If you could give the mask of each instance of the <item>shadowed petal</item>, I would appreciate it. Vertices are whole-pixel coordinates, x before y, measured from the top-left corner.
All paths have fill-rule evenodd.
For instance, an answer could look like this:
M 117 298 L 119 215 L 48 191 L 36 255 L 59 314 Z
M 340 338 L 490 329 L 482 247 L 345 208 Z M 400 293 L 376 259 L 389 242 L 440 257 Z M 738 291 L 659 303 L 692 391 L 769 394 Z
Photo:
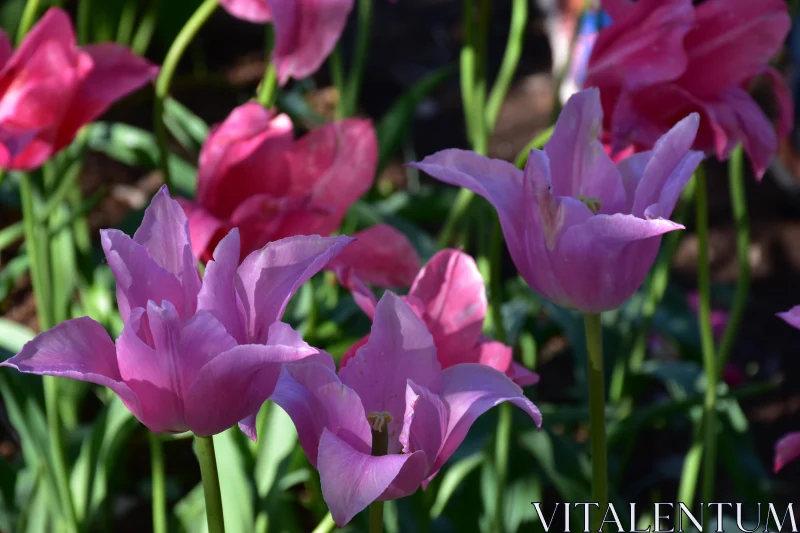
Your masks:
M 235 227 L 228 235 L 221 240 L 214 252 L 214 259 L 207 263 L 203 280 L 203 284 L 198 296 L 198 310 L 205 310 L 214 315 L 219 322 L 223 324 L 228 333 L 240 344 L 244 344 L 246 340 L 245 325 L 245 317 L 243 305 L 235 289 L 240 248 L 238 231 Z
M 405 393 L 408 379 L 435 392 L 439 389 L 441 368 L 436 357 L 436 348 L 431 335 L 425 325 L 407 303 L 390 291 L 386 291 L 378 304 L 369 340 L 356 353 L 338 373 L 343 383 L 357 392 L 367 414 L 385 412 L 391 413 L 392 419 L 388 426 L 389 435 L 394 437 L 389 439 L 389 453 L 396 453 L 399 448 L 398 436 L 402 427 L 406 408 Z
M 298 288 L 326 265 L 345 246 L 354 240 L 346 236 L 326 238 L 315 235 L 292 237 L 269 243 L 263 248 L 247 256 L 238 269 L 238 278 L 236 288 L 243 304 L 247 321 L 247 337 L 249 342 L 260 343 L 266 342 L 266 333 L 271 324 L 280 319 L 288 302 Z
M 448 415 L 447 408 L 439 396 L 434 394 L 426 388 L 415 384 L 412 380 L 408 380 L 406 392 L 406 402 L 407 406 L 401 433 L 399 439 L 403 453 L 411 453 L 417 451 L 422 451 L 426 459 L 426 470 L 430 471 L 434 467 L 434 462 L 444 441 L 448 424 Z
M 87 316 L 63 322 L 40 334 L 25 344 L 19 353 L 0 364 L 16 369 L 21 372 L 62 377 L 95 383 L 109 388 L 116 393 L 134 415 L 141 420 L 142 416 L 137 397 L 123 381 L 117 362 L 115 346 L 105 329 L 98 323 Z
M 210 257 L 211 253 L 211 249 L 215 244 L 218 238 L 218 233 L 225 228 L 225 222 L 214 216 L 198 204 L 186 199 L 178 198 L 177 200 L 188 217 L 190 238 L 194 255 L 199 261 L 207 261 Z
M 266 0 L 220 0 L 221 6 L 233 16 L 254 23 L 265 23 L 271 20 L 268 4 Z
M 337 277 L 341 285 L 350 291 L 355 302 L 358 306 L 370 319 L 374 319 L 375 309 L 377 304 L 377 300 L 372 290 L 359 278 L 355 274 L 352 268 L 346 267 L 341 267 L 336 269 Z
M 510 378 L 518 385 L 522 387 L 536 384 L 539 380 L 539 376 L 513 360 L 513 355 L 512 348 L 500 342 L 483 339 L 476 349 L 477 355 L 477 361 L 463 361 L 466 362 L 477 362 L 495 369 L 505 374 Z
M 455 451 L 464 439 L 470 427 L 478 417 L 491 408 L 504 402 L 509 401 L 523 410 L 531 417 L 537 427 L 541 426 L 542 418 L 538 409 L 508 377 L 494 369 L 478 364 L 463 364 L 444 370 L 442 374 L 442 391 L 440 395 L 446 406 L 449 415 L 447 431 L 444 442 L 435 463 L 433 471 L 428 478 L 428 481 Z
M 777 472 L 783 468 L 788 463 L 793 461 L 800 457 L 800 432 L 794 432 L 786 435 L 779 440 L 775 447 L 775 456 L 774 460 L 773 471 Z
M 798 305 L 785 312 L 777 313 L 778 318 L 779 317 L 796 329 L 800 329 L 800 305 Z
M 393 490 L 397 497 L 411 494 L 418 488 L 424 476 L 425 468 L 425 459 L 423 451 L 410 454 L 392 454 L 377 457 L 358 451 L 327 429 L 323 431 L 319 447 L 318 465 L 323 496 L 334 520 L 339 527 L 343 527 L 357 514 L 388 491 L 393 483 L 400 482 Z

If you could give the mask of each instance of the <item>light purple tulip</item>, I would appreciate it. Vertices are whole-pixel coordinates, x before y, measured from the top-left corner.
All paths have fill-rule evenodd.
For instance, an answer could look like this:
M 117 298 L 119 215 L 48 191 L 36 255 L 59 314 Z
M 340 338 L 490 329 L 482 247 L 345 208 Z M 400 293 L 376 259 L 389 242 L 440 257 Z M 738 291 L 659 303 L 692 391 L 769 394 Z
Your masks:
M 520 407 L 540 426 L 541 414 L 511 379 L 496 369 L 477 363 L 459 364 L 443 370 L 438 362 L 433 337 L 423 322 L 403 299 L 388 290 L 377 304 L 370 338 L 337 374 L 330 368 L 315 362 L 302 362 L 284 367 L 271 399 L 282 407 L 293 419 L 303 448 L 311 463 L 319 470 L 323 495 L 335 522 L 341 527 L 375 500 L 390 500 L 410 495 L 430 481 L 462 442 L 475 419 L 490 408 L 508 400 Z M 376 436 L 386 440 L 386 455 L 372 455 Z
M 511 256 L 522 276 L 532 288 L 559 305 L 590 314 L 617 308 L 635 292 L 652 266 L 663 234 L 684 227 L 668 220 L 683 188 L 702 158 L 702 153 L 690 150 L 698 128 L 699 116 L 693 112 L 657 141 L 652 151 L 642 152 L 615 164 L 606 153 L 600 140 L 603 114 L 598 89 L 588 89 L 571 96 L 560 115 L 551 138 L 542 151 L 532 149 L 524 172 L 505 161 L 490 159 L 467 151 L 452 149 L 439 152 L 411 165 L 446 183 L 467 188 L 487 199 L 497 210 Z
M 333 367 L 331 356 L 304 343 L 299 334 L 279 319 L 294 292 L 353 239 L 348 238 L 296 237 L 275 241 L 249 255 L 239 267 L 239 231 L 233 230 L 220 242 L 201 282 L 191 250 L 187 219 L 182 208 L 170 197 L 165 186 L 154 197 L 133 239 L 118 230 L 102 230 L 102 243 L 109 264 L 117 281 L 117 296 L 124 329 L 115 343 L 100 324 L 87 317 L 66 321 L 44 332 L 25 345 L 20 353 L 1 364 L 23 372 L 71 378 L 110 387 L 141 422 L 156 433 L 191 431 L 200 436 L 214 435 L 253 415 L 272 392 L 283 364 L 309 357 L 323 366 Z

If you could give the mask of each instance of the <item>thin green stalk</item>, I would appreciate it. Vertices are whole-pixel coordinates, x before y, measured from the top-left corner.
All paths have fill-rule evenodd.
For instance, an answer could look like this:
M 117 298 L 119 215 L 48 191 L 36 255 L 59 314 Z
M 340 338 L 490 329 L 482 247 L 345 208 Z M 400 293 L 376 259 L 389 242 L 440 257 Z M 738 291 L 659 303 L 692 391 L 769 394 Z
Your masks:
M 382 533 L 384 520 L 384 501 L 376 500 L 369 505 L 369 533 Z M 385 456 L 388 452 L 388 428 L 385 426 L 372 430 L 372 456 Z
M 264 108 L 268 109 L 273 108 L 277 94 L 277 77 L 276 68 L 270 58 L 274 44 L 274 31 L 272 25 L 267 25 L 265 31 L 265 61 L 267 65 L 265 69 L 265 73 L 259 88 L 257 100 Z
M 590 416 L 590 443 L 592 455 L 592 501 L 599 503 L 601 509 L 605 509 L 608 501 L 608 477 L 604 385 L 602 334 L 601 314 L 585 314 L 584 317 L 588 358 L 589 406 Z M 603 518 L 600 512 L 592 519 L 592 530 L 600 529 Z
M 345 95 L 346 92 L 344 71 L 341 48 L 338 44 L 334 49 L 330 56 L 330 66 L 332 82 L 337 91 L 337 97 L 335 113 L 335 118 L 338 120 L 345 118 L 345 106 L 346 108 Z
M 91 41 L 91 37 L 89 34 L 91 22 L 92 0 L 78 0 L 77 5 L 77 11 L 76 30 L 78 43 L 82 45 L 87 44 Z
M 173 42 L 166 56 L 155 86 L 154 109 L 154 123 L 159 153 L 159 165 L 165 184 L 170 187 L 171 181 L 168 163 L 169 157 L 166 126 L 163 120 L 164 102 L 168 95 L 170 86 L 179 63 L 188 46 L 201 28 L 214 12 L 218 6 L 219 0 L 204 0 L 183 27 Z
M 370 46 L 373 14 L 373 0 L 358 0 L 357 27 L 357 40 L 354 61 L 348 82 L 346 98 L 346 103 L 344 111 L 346 116 L 352 116 L 356 113 Z
M 27 0 L 23 12 L 19 25 L 17 35 L 17 46 L 21 43 L 33 25 L 37 17 L 40 1 L 38 0 Z
M 550 126 L 545 130 L 530 141 L 519 153 L 515 159 L 515 166 L 520 169 L 525 168 L 530 151 L 534 149 L 541 149 L 551 137 L 554 130 L 554 126 Z
M 167 533 L 167 518 L 166 505 L 165 476 L 164 457 L 163 446 L 158 435 L 152 432 L 148 432 L 149 445 L 151 458 L 152 498 L 152 507 L 153 533 Z
M 24 231 L 26 240 L 34 295 L 35 295 L 40 329 L 45 330 L 54 326 L 53 311 L 49 301 L 50 290 L 49 257 L 49 240 L 45 224 L 37 223 L 33 178 L 30 174 L 22 174 L 20 181 L 20 193 L 22 205 Z M 44 377 L 43 382 L 50 451 L 50 459 L 48 466 L 52 470 L 56 483 L 65 527 L 71 533 L 78 533 L 80 529 L 69 484 L 69 478 L 63 451 L 61 428 L 58 407 L 59 401 L 58 378 Z
M 499 408 L 499 418 L 496 432 L 494 461 L 496 481 L 496 491 L 494 525 L 496 533 L 503 533 L 505 530 L 504 513 L 505 495 L 505 488 L 507 481 L 509 446 L 511 438 L 512 413 L 510 403 L 503 403 Z
M 144 14 L 140 19 L 138 28 L 131 39 L 131 48 L 137 55 L 144 56 L 150 44 L 154 33 L 157 20 L 158 10 L 158 0 L 151 0 L 147 9 Z
M 23 222 L 18 222 L 1 229 L 0 230 L 0 252 L 15 242 L 23 238 L 25 233 Z
M 528 14 L 528 0 L 513 0 L 511 20 L 506 48 L 499 72 L 489 96 L 486 108 L 486 121 L 490 130 L 494 130 L 499 112 L 517 68 L 523 50 Z
M 126 0 L 122 8 L 122 11 L 120 15 L 116 36 L 116 42 L 125 45 L 130 45 L 136 21 L 137 8 L 139 2 L 132 0 Z
M 200 466 L 205 498 L 207 520 L 209 533 L 224 533 L 225 528 L 224 523 L 223 511 L 219 480 L 213 440 L 213 436 L 203 437 L 195 435 L 196 452 Z
M 474 35 L 475 31 L 474 27 L 473 0 L 462 0 L 462 19 L 464 39 L 460 55 L 460 85 L 467 137 L 471 144 L 474 144 L 475 131 L 474 118 L 471 111 L 475 107 L 474 89 L 474 80 L 476 76 L 476 45 Z
M 334 529 L 336 525 L 330 513 L 327 513 L 326 515 L 315 528 L 311 533 L 330 533 Z
M 717 356 L 718 360 L 718 374 L 722 374 L 733 347 L 739 327 L 742 321 L 749 295 L 750 281 L 749 248 L 750 243 L 749 220 L 744 181 L 744 153 L 740 144 L 733 152 L 729 160 L 729 186 L 733 216 L 736 233 L 738 275 L 734 300 L 724 332 Z

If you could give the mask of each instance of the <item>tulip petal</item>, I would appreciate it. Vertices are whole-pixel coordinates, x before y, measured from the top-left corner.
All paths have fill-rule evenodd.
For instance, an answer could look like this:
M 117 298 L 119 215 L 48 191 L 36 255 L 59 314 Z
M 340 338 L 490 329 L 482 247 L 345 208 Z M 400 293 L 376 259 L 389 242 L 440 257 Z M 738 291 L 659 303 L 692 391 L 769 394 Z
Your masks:
M 427 481 L 431 479 L 463 441 L 470 427 L 478 417 L 491 408 L 501 403 L 509 401 L 527 413 L 538 427 L 542 426 L 542 418 L 538 408 L 524 396 L 523 391 L 505 375 L 492 368 L 478 364 L 462 364 L 444 370 L 442 374 L 442 391 L 440 395 L 446 406 L 449 415 L 446 436 Z
M 150 300 L 146 308 L 134 308 L 131 313 L 116 344 L 117 358 L 120 373 L 124 381 L 139 398 L 141 407 L 141 421 L 154 433 L 187 431 L 188 427 L 185 422 L 183 401 L 178 367 L 180 355 L 181 320 L 175 308 L 165 300 L 160 307 Z
M 475 351 L 477 356 L 477 360 L 471 361 L 466 359 L 462 362 L 476 362 L 495 369 L 505 374 L 517 384 L 522 387 L 536 384 L 539 380 L 539 376 L 513 360 L 513 353 L 512 348 L 500 342 L 494 341 L 487 339 L 483 339 Z
M 430 471 L 444 441 L 448 424 L 448 415 L 447 408 L 442 400 L 428 389 L 415 384 L 412 380 L 408 380 L 406 392 L 406 410 L 403 424 L 399 439 L 403 453 L 412 453 L 416 451 L 422 451 L 426 459 L 426 470 Z
M 352 242 L 352 238 L 343 236 L 326 238 L 315 235 L 292 237 L 269 243 L 262 249 L 254 252 L 245 258 L 238 269 L 238 278 L 236 288 L 244 307 L 247 323 L 247 337 L 249 342 L 265 344 L 267 331 L 271 324 L 280 319 L 290 299 L 298 288 L 326 265 L 343 247 Z
M 700 118 L 697 113 L 692 113 L 677 124 L 656 142 L 636 189 L 631 213 L 635 216 L 642 218 L 649 207 L 656 203 L 658 213 L 653 216 L 665 218 L 670 216 L 684 187 L 705 155 L 701 152 L 690 151 L 698 130 Z
M 5 66 L 4 70 L 0 74 L 4 74 L 11 70 L 15 70 L 26 64 L 45 42 L 49 41 L 63 49 L 74 49 L 76 45 L 76 38 L 69 15 L 63 10 L 59 8 L 50 8 L 29 31 L 16 51 Z
M 148 300 L 157 301 L 168 300 L 179 309 L 184 309 L 184 290 L 177 278 L 154 261 L 147 249 L 119 230 L 108 229 L 100 231 L 102 245 L 109 265 L 116 280 L 116 288 L 117 302 L 122 320 L 126 323 L 134 308 L 146 308 Z
M 185 394 L 188 389 L 196 380 L 198 374 L 202 368 L 217 356 L 234 348 L 238 343 L 229 333 L 224 326 L 214 315 L 207 311 L 199 310 L 182 328 L 179 366 L 181 389 L 181 395 Z
M 328 269 L 338 272 L 341 268 L 348 268 L 352 271 L 350 275 L 356 276 L 363 282 L 386 288 L 397 288 L 410 286 L 420 268 L 420 259 L 414 247 L 403 233 L 386 224 L 378 224 L 352 235 L 356 240 L 329 263 Z
M 262 404 L 273 392 L 284 364 L 319 354 L 317 350 L 304 343 L 301 345 L 272 344 L 268 345 L 243 345 L 237 346 L 215 357 L 200 370 L 194 383 L 188 388 L 185 399 L 187 424 L 192 431 L 199 435 L 211 435 L 221 432 L 258 411 Z
M 177 200 L 186 214 L 189 224 L 189 231 L 193 254 L 198 261 L 209 261 L 213 248 L 218 244 L 219 234 L 225 227 L 225 223 L 207 211 L 199 204 L 183 198 L 178 198 Z
M 540 380 L 540 376 L 536 373 L 529 370 L 524 366 L 514 361 L 513 360 L 510 368 L 506 371 L 506 375 L 516 384 L 521 387 L 532 386 L 538 384 Z
M 285 365 L 283 369 L 270 399 L 287 412 L 295 424 L 301 445 L 312 465 L 317 466 L 318 448 L 323 431 L 326 428 L 355 449 L 367 454 L 371 451 L 372 440 L 371 431 L 360 398 L 356 392 L 342 383 L 336 375 L 335 369 L 319 363 L 303 361 L 295 364 Z
M 794 112 L 794 100 L 783 75 L 778 71 L 771 67 L 766 67 L 760 74 L 766 77 L 771 84 L 778 109 L 777 112 L 777 118 L 775 127 L 777 136 L 780 140 L 785 137 L 791 132 L 793 126 Z
M 266 0 L 220 0 L 221 6 L 233 16 L 243 20 L 255 23 L 265 23 L 271 20 L 269 8 Z
M 4 31 L 0 30 L 0 71 L 1 73 L 4 66 L 13 54 L 13 47 L 10 38 Z
M 599 139 L 603 130 L 603 111 L 600 100 L 600 91 L 594 88 L 584 90 L 574 95 L 568 100 L 560 114 L 551 137 L 544 147 L 550 163 L 552 194 L 556 196 L 572 197 L 576 199 L 587 198 L 599 200 L 599 213 L 610 214 L 622 212 L 626 203 L 625 192 L 615 164 L 608 155 Z
M 774 460 L 773 471 L 777 473 L 780 470 L 787 464 L 795 460 L 800 457 L 800 432 L 794 432 L 786 435 L 777 442 L 775 448 L 775 456 Z
M 439 390 L 441 368 L 432 336 L 425 325 L 406 302 L 390 291 L 386 291 L 377 306 L 369 340 L 356 353 L 338 373 L 342 383 L 355 390 L 361 398 L 366 414 L 388 412 L 392 418 L 388 425 L 389 434 L 396 437 L 389 442 L 389 453 L 396 453 L 399 449 L 398 437 L 406 410 L 405 393 L 408 379 L 435 391 Z
M 374 319 L 375 309 L 377 304 L 377 300 L 372 290 L 359 278 L 354 273 L 353 268 L 347 267 L 340 267 L 335 270 L 340 284 L 350 291 L 356 304 L 370 319 Z
M 81 317 L 63 322 L 40 334 L 24 345 L 19 353 L 0 364 L 22 372 L 68 378 L 93 383 L 107 387 L 114 391 L 133 414 L 141 420 L 142 416 L 138 398 L 134 393 L 123 381 L 117 362 L 115 346 L 105 329 L 98 323 L 88 317 Z
M 184 318 L 192 316 L 196 309 L 197 297 L 201 287 L 201 283 L 190 241 L 188 218 L 178 203 L 170 197 L 166 186 L 162 186 L 152 200 L 150 205 L 145 211 L 143 221 L 134 235 L 133 240 L 147 249 L 151 258 L 160 266 L 175 276 L 183 288 L 184 294 L 184 307 L 181 311 Z
M 800 329 L 800 305 L 798 305 L 785 312 L 778 313 L 777 316 L 796 329 Z
M 198 310 L 205 310 L 212 314 L 225 328 L 238 344 L 244 344 L 246 340 L 244 307 L 235 289 L 239 256 L 239 231 L 235 228 L 219 242 L 214 252 L 214 260 L 207 262 L 202 287 L 198 295 Z
M 736 86 L 762 69 L 783 45 L 791 24 L 786 4 L 781 0 L 730 0 L 703 2 L 695 8 L 695 28 L 686 35 L 684 45 L 689 55 L 689 64 L 678 83 L 700 99 L 711 98 L 731 87 Z
M 271 14 L 275 30 L 275 44 L 272 59 L 276 67 L 279 83 L 284 86 L 290 77 L 299 80 L 307 77 L 316 72 L 333 49 L 342 34 L 349 14 L 353 6 L 353 0 L 265 0 Z
M 423 451 L 410 454 L 392 454 L 381 456 L 375 456 L 358 451 L 327 429 L 323 431 L 319 447 L 318 466 L 323 496 L 334 520 L 339 527 L 343 527 L 357 514 L 392 488 L 391 492 L 396 497 L 409 495 L 419 487 L 425 472 L 425 459 Z M 391 487 L 396 481 L 398 486 Z

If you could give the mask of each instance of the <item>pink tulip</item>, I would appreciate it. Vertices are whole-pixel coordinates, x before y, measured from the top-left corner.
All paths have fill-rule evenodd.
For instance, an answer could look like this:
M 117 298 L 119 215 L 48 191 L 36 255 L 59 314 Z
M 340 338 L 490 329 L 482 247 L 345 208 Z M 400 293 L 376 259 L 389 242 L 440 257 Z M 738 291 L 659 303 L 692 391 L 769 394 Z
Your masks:
M 698 116 L 694 114 L 682 120 L 656 143 L 652 151 L 639 153 L 616 164 L 609 158 L 599 138 L 602 132 L 602 110 L 599 90 L 589 89 L 576 94 L 567 102 L 543 151 L 531 150 L 524 172 L 505 161 L 489 159 L 467 151 L 451 149 L 430 156 L 413 166 L 444 182 L 467 188 L 486 198 L 498 212 L 506 242 L 516 267 L 531 287 L 555 303 L 587 313 L 594 313 L 617 308 L 635 292 L 652 266 L 663 234 L 684 227 L 668 220 L 682 189 L 702 159 L 702 153 L 689 151 L 698 127 Z
M 775 447 L 775 455 L 773 468 L 774 472 L 778 472 L 788 463 L 800 458 L 800 432 L 789 433 L 779 440 Z M 800 304 L 785 312 L 777 315 L 794 328 L 800 329 Z
M 107 386 L 116 393 L 132 413 L 154 433 L 191 431 L 202 436 L 217 434 L 256 412 L 271 393 L 283 364 L 309 357 L 333 368 L 331 357 L 304 343 L 297 332 L 279 320 L 292 294 L 346 245 L 351 238 L 296 237 L 275 242 L 248 256 L 238 269 L 239 237 L 235 229 L 220 242 L 201 282 L 192 253 L 185 213 L 163 187 L 152 201 L 133 239 L 118 230 L 102 230 L 102 241 L 108 263 L 117 281 L 117 297 L 124 328 L 115 344 L 100 324 L 87 317 L 70 320 L 42 333 L 25 345 L 20 353 L 1 364 L 23 372 L 71 378 Z
M 206 261 L 219 240 L 236 226 L 241 234 L 243 256 L 277 239 L 300 234 L 328 235 L 338 228 L 348 208 L 372 186 L 377 164 L 377 140 L 371 124 L 368 120 L 350 119 L 317 128 L 298 140 L 294 140 L 291 120 L 285 115 L 275 115 L 253 101 L 236 108 L 226 120 L 212 130 L 200 153 L 196 202 L 181 201 L 188 216 L 195 256 Z M 415 251 L 403 234 L 387 226 L 380 225 L 355 235 L 360 241 L 335 264 L 349 263 L 371 282 L 388 287 L 408 286 L 419 268 L 419 260 Z
M 77 48 L 75 35 L 68 15 L 61 9 L 51 7 L 33 28 L 17 50 L 13 52 L 8 36 L 0 30 L 0 169 L 29 170 L 38 167 L 72 141 L 79 129 L 105 112 L 114 102 L 151 81 L 158 74 L 158 67 L 134 55 L 127 48 L 111 43 L 96 44 Z
M 521 387 L 538 383 L 539 376 L 514 361 L 512 348 L 481 335 L 487 311 L 487 300 L 484 282 L 476 263 L 468 254 L 452 249 L 446 249 L 439 252 L 419 271 L 407 297 L 403 298 L 426 325 L 433 337 L 439 362 L 443 369 L 464 363 L 480 363 L 504 373 Z M 341 283 L 352 291 L 355 302 L 373 319 L 377 302 L 373 293 L 358 276 L 349 271 L 338 270 Z M 365 338 L 348 351 L 342 358 L 343 365 L 353 356 L 358 348 L 366 342 Z
M 377 305 L 370 338 L 337 374 L 319 362 L 300 363 L 284 367 L 272 397 L 293 419 L 303 448 L 311 463 L 319 470 L 323 496 L 336 523 L 342 527 L 373 501 L 397 499 L 414 493 L 421 486 L 425 487 L 462 442 L 473 422 L 491 407 L 509 401 L 521 408 L 540 426 L 542 416 L 537 408 L 507 376 L 485 365 L 466 363 L 441 370 L 433 337 L 423 322 L 403 299 L 387 291 Z
M 314 74 L 333 50 L 343 31 L 349 14 L 353 6 L 353 0 L 221 0 L 221 4 L 231 15 L 251 22 L 260 23 L 273 22 L 275 35 L 275 43 L 271 59 L 275 65 L 279 83 L 283 86 L 289 78 L 302 79 Z
M 767 64 L 782 46 L 791 23 L 784 0 L 708 0 L 694 7 L 691 0 L 604 0 L 604 6 L 616 21 L 601 31 L 590 60 L 586 85 L 600 87 L 606 114 L 606 128 L 611 132 L 615 148 L 619 149 L 631 145 L 647 149 L 677 121 L 692 112 L 701 114 L 700 128 L 694 144 L 695 149 L 715 153 L 718 159 L 725 160 L 740 141 L 751 160 L 756 176 L 761 178 L 777 150 L 778 140 L 790 132 L 793 113 L 793 102 L 782 76 Z M 775 127 L 747 91 L 750 82 L 763 75 L 772 85 L 778 107 Z

